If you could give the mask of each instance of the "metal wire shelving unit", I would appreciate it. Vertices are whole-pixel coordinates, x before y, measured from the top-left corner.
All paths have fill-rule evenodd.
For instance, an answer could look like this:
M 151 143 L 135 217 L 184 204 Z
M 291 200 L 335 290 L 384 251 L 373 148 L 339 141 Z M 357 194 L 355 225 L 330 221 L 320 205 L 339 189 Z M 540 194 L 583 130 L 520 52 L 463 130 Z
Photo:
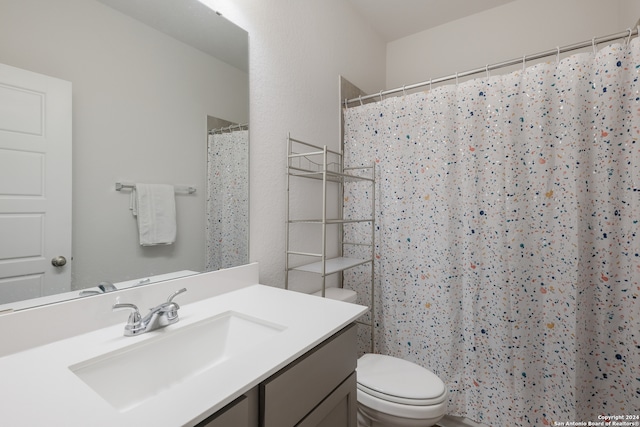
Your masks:
M 290 289 L 290 272 L 297 271 L 320 275 L 322 285 L 320 296 L 326 297 L 327 284 L 326 277 L 359 266 L 369 264 L 371 269 L 370 276 L 370 303 L 371 319 L 373 319 L 374 305 L 374 264 L 375 196 L 375 165 L 348 168 L 344 167 L 342 152 L 328 149 L 326 145 L 320 146 L 293 138 L 289 134 L 287 140 L 287 187 L 285 275 L 285 289 Z M 293 179 L 309 179 L 321 181 L 322 188 L 321 192 L 322 204 L 320 216 L 310 218 L 292 218 L 291 186 Z M 344 210 L 341 202 L 344 198 L 344 186 L 346 182 L 368 183 L 371 201 L 369 216 L 365 218 L 344 218 Z M 321 227 L 321 238 L 317 245 L 319 251 L 301 251 L 292 249 L 291 236 L 292 228 L 300 224 L 315 224 Z M 365 241 L 344 241 L 344 227 L 349 224 L 366 224 L 370 223 L 370 232 Z M 327 247 L 327 236 L 331 227 L 338 227 L 337 233 L 340 237 L 338 255 L 329 257 Z M 361 258 L 343 257 L 346 246 L 354 246 L 366 248 L 367 256 Z M 329 217 L 328 212 L 329 204 L 328 195 L 330 186 L 335 186 L 337 213 L 336 217 Z M 359 322 L 371 328 L 371 347 L 373 352 L 374 331 L 373 320 L 369 323 Z M 342 279 L 340 275 L 340 286 L 333 290 L 340 294 Z

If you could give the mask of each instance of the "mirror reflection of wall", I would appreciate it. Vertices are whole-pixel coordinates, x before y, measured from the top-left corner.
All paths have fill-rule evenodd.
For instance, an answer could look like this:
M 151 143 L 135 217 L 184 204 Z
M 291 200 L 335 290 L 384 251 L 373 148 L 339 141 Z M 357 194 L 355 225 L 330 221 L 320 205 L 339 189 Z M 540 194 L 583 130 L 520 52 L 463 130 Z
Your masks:
M 0 62 L 16 67 L 59 78 L 73 84 L 73 230 L 72 290 L 93 286 L 104 280 L 116 282 L 182 270 L 205 271 L 206 186 L 206 139 L 203 135 L 207 116 L 216 116 L 235 123 L 248 123 L 248 70 L 231 65 L 148 26 L 96 0 L 22 0 L 18 2 L 4 2 L 0 16 Z M 176 195 L 177 235 L 175 244 L 160 247 L 142 248 L 138 242 L 137 225 L 129 209 L 129 193 L 115 191 L 115 182 L 159 183 L 194 186 L 198 191 L 192 195 Z M 206 19 L 223 19 L 194 0 L 179 2 L 185 10 L 195 8 L 201 25 L 208 26 Z M 160 8 L 177 2 L 157 0 L 147 7 Z M 248 35 L 240 29 L 245 46 Z M 184 20 L 181 25 L 195 27 Z

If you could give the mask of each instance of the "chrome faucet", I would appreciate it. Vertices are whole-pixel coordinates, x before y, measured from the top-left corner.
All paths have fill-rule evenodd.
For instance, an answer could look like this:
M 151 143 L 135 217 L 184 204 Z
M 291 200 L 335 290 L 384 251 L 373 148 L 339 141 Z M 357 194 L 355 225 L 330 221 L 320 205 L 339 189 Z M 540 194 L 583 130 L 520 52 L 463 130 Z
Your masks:
M 97 286 L 99 290 L 85 290 L 81 291 L 79 295 L 82 296 L 95 295 L 116 291 L 117 289 L 113 283 L 106 281 L 102 281 L 104 282 L 100 282 Z
M 113 305 L 113 310 L 126 309 L 132 309 L 133 311 L 130 315 L 124 329 L 124 336 L 133 336 L 142 334 L 157 329 L 162 328 L 179 321 L 178 312 L 180 307 L 177 303 L 172 301 L 174 297 L 186 291 L 186 288 L 183 288 L 170 295 L 167 301 L 151 309 L 145 317 L 141 317 L 137 306 L 130 303 L 118 303 Z

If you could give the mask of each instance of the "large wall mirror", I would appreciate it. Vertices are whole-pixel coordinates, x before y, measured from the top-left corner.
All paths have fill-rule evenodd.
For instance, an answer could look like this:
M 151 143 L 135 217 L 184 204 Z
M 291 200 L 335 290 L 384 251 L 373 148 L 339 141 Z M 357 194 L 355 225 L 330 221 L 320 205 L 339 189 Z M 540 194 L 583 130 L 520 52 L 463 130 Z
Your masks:
M 21 0 L 3 2 L 0 17 L 0 63 L 72 82 L 72 253 L 66 268 L 71 268 L 71 281 L 65 291 L 67 297 L 76 297 L 102 291 L 101 281 L 127 286 L 144 284 L 178 274 L 192 274 L 247 263 L 248 254 L 248 33 L 196 0 Z M 117 192 L 116 183 L 130 184 L 143 183 L 192 187 L 196 192 L 178 191 L 175 196 L 177 234 L 173 245 L 140 246 L 137 221 L 131 210 L 131 190 L 126 185 Z M 25 293 L 0 302 L 0 309 L 38 305 L 44 300 Z M 43 280 L 39 292 L 44 298 L 53 292 Z M 213 225 L 229 220 L 228 229 L 213 229 Z M 217 136 L 209 137 L 209 127 L 218 127 Z M 245 153 L 231 152 L 241 146 Z M 216 188 L 223 192 L 212 196 Z

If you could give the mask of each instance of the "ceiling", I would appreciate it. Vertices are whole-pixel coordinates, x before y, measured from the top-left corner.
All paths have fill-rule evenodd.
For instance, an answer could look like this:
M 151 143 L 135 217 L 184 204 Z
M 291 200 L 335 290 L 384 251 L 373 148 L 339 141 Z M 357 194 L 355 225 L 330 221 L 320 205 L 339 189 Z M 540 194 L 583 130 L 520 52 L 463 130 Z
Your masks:
M 362 17 L 369 23 L 385 42 L 389 42 L 465 17 L 496 7 L 501 6 L 515 0 L 348 0 Z
M 248 48 L 246 44 L 246 32 L 232 24 L 205 5 L 209 0 L 155 0 L 151 3 L 147 0 L 98 0 L 103 3 L 197 48 L 211 54 L 240 69 L 247 71 Z M 387 43 L 437 26 L 506 4 L 516 0 L 347 0 L 354 8 Z M 230 43 L 234 40 L 242 40 L 242 44 Z M 215 25 L 210 24 L 215 20 Z
M 241 70 L 248 72 L 248 40 L 246 31 L 238 27 L 198 0 L 97 0 L 127 15 L 221 60 Z

